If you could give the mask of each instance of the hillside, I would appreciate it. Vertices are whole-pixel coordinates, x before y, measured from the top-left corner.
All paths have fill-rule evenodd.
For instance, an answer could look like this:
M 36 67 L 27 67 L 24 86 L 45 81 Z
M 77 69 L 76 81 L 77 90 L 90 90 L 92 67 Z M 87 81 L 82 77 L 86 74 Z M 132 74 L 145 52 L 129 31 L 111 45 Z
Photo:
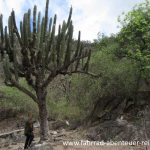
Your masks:
M 74 39 L 74 29 L 72 17 L 73 8 L 71 6 L 68 19 L 57 27 L 57 14 L 52 18 L 49 17 L 49 0 L 46 0 L 45 14 L 41 13 L 37 11 L 37 6 L 35 5 L 31 14 L 31 8 L 24 14 L 20 22 L 16 19 L 15 10 L 12 11 L 8 19 L 8 25 L 4 28 L 5 20 L 2 14 L 0 17 L 0 117 L 0 149 L 4 150 L 9 149 L 23 149 L 25 140 L 31 150 L 49 149 L 60 150 L 66 149 L 71 150 L 94 150 L 98 149 L 107 150 L 148 150 L 150 137 L 150 42 L 150 2 L 146 0 L 145 2 L 136 5 L 131 11 L 123 13 L 118 19 L 120 26 L 120 31 L 115 34 L 107 35 L 99 32 L 97 39 L 91 42 L 81 40 L 81 31 L 78 32 L 78 38 Z M 106 145 L 89 145 L 92 143 L 102 143 Z M 69 141 L 68 146 L 63 143 Z

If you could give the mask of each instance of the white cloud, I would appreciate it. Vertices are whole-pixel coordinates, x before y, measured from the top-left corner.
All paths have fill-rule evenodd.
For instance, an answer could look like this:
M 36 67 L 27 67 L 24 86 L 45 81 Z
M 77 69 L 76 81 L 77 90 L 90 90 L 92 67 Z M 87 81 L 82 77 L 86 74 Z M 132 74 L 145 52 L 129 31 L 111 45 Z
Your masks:
M 126 12 L 132 9 L 132 7 L 137 3 L 145 1 L 143 0 L 123 0 L 125 1 L 119 0 L 68 0 L 50 0 L 50 12 L 51 16 L 53 16 L 55 12 L 58 16 L 58 23 L 60 23 L 65 19 L 67 19 L 69 8 L 72 4 L 73 8 L 73 15 L 72 17 L 74 25 L 74 34 L 76 39 L 79 30 L 81 30 L 83 40 L 92 40 L 96 38 L 97 38 L 97 34 L 98 32 L 102 32 L 108 35 L 111 33 L 115 33 L 119 31 L 117 28 L 118 23 L 117 22 L 117 17 L 124 11 Z M 42 13 L 44 16 L 45 0 L 0 0 L 0 11 L 4 16 L 4 24 L 6 25 L 8 17 L 9 16 L 12 9 L 12 7 L 15 11 L 17 20 L 20 21 L 22 18 L 24 12 L 29 8 L 33 8 L 34 4 L 36 4 L 38 8 Z
M 13 9 L 14 9 L 16 14 L 17 14 L 17 18 L 20 19 L 20 15 L 22 12 L 23 5 L 21 4 L 24 4 L 25 0 L 0 0 L 0 14 L 3 14 L 3 17 L 4 25 L 8 24 L 7 23 L 8 18 L 12 10 Z
M 97 38 L 97 34 L 98 32 L 102 32 L 108 35 L 112 33 L 115 33 L 119 31 L 119 30 L 117 27 L 118 23 L 117 20 L 118 16 L 124 11 L 126 12 L 130 10 L 131 10 L 134 5 L 139 2 L 143 2 L 145 0 L 133 0 L 135 1 L 127 0 L 124 1 L 120 0 L 79 0 L 68 0 L 69 5 L 72 5 L 74 9 L 74 13 L 73 18 L 75 26 L 75 32 L 77 35 L 77 30 L 81 30 L 82 32 L 82 39 L 87 40 L 92 40 L 96 38 Z
M 81 30 L 82 35 L 82 39 L 88 39 L 90 40 L 94 38 L 95 36 L 95 39 L 97 34 L 100 30 L 100 24 L 104 22 L 106 19 L 106 18 L 108 11 L 109 8 L 105 5 L 102 7 L 101 6 L 99 2 L 100 1 L 94 0 L 82 0 L 78 1 L 74 0 L 69 0 L 69 4 L 73 6 L 73 19 L 75 27 L 75 34 L 77 35 L 78 30 Z

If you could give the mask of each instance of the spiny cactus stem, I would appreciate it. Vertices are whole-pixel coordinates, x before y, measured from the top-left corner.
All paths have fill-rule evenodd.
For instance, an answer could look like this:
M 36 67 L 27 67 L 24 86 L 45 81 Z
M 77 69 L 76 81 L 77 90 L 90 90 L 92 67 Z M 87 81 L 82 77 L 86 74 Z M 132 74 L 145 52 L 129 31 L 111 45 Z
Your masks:
M 49 0 L 46 1 L 45 15 L 44 29 L 43 34 L 44 36 L 43 41 L 47 40 L 45 39 L 46 37 L 47 28 L 48 20 L 48 12 Z
M 81 32 L 79 31 L 78 35 L 77 48 L 75 52 L 74 57 L 78 57 L 77 56 L 79 52 L 80 46 L 80 42 Z
M 14 32 L 16 33 L 18 40 L 20 44 L 21 47 L 23 45 L 22 42 L 20 35 L 18 31 L 17 24 L 16 26 L 15 13 L 13 9 L 12 13 L 12 17 L 14 28 Z
M 67 26 L 68 28 L 71 20 L 72 14 L 72 6 L 71 6 L 68 19 L 67 24 Z
M 35 46 L 36 38 L 36 33 L 37 29 L 36 24 L 36 16 L 37 10 L 37 6 L 35 4 L 33 12 L 33 48 Z
M 0 15 L 0 27 L 1 39 L 1 43 L 5 42 L 4 41 L 3 28 L 3 17 L 4 16 Z

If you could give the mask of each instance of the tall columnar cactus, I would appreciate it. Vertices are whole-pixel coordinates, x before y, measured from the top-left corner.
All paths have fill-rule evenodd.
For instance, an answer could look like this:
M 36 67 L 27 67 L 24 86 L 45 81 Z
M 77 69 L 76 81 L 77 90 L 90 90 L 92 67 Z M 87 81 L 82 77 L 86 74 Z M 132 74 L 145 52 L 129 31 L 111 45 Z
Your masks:
M 22 21 L 21 19 L 20 24 L 20 28 L 19 30 L 16 24 L 15 14 L 14 9 L 8 19 L 8 25 L 3 29 L 3 19 L 1 14 L 0 19 L 0 44 L 1 56 L 3 60 L 4 71 L 6 79 L 5 80 L 6 85 L 10 85 L 15 87 L 25 93 L 29 96 L 38 104 L 39 110 L 40 125 L 41 135 L 41 140 L 47 139 L 48 135 L 47 112 L 46 105 L 46 101 L 47 87 L 52 80 L 58 75 L 61 74 L 63 75 L 75 73 L 84 73 L 92 75 L 88 71 L 91 52 L 90 50 L 84 50 L 82 44 L 80 40 L 80 31 L 79 33 L 76 48 L 72 47 L 73 39 L 73 26 L 71 18 L 72 14 L 72 7 L 70 10 L 69 16 L 67 22 L 63 21 L 62 25 L 59 25 L 58 30 L 58 35 L 55 34 L 56 30 L 56 25 L 57 17 L 55 14 L 54 19 L 48 17 L 48 10 L 49 0 L 46 0 L 45 16 L 41 18 L 41 13 L 39 12 L 37 13 L 37 8 L 35 5 L 32 13 L 30 9 L 24 14 Z M 35 92 L 33 93 L 28 89 L 22 86 L 19 82 L 20 77 L 25 78 L 28 84 L 32 87 Z M 33 17 L 30 16 L 33 14 Z

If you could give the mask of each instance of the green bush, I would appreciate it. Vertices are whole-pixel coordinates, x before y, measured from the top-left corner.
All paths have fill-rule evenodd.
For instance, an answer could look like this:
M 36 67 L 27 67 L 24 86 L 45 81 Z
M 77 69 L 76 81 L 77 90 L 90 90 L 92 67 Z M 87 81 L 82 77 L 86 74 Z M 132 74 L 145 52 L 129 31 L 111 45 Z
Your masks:
M 0 90 L 3 94 L 4 92 L 4 98 L 0 100 L 0 108 L 11 108 L 17 111 L 19 112 L 17 113 L 22 113 L 26 115 L 27 115 L 28 112 L 32 112 L 34 116 L 36 116 L 37 118 L 38 110 L 36 104 L 26 95 L 15 88 L 6 86 L 5 85 L 1 85 L 0 88 Z M 23 84 L 25 84 L 23 80 L 22 83 Z

